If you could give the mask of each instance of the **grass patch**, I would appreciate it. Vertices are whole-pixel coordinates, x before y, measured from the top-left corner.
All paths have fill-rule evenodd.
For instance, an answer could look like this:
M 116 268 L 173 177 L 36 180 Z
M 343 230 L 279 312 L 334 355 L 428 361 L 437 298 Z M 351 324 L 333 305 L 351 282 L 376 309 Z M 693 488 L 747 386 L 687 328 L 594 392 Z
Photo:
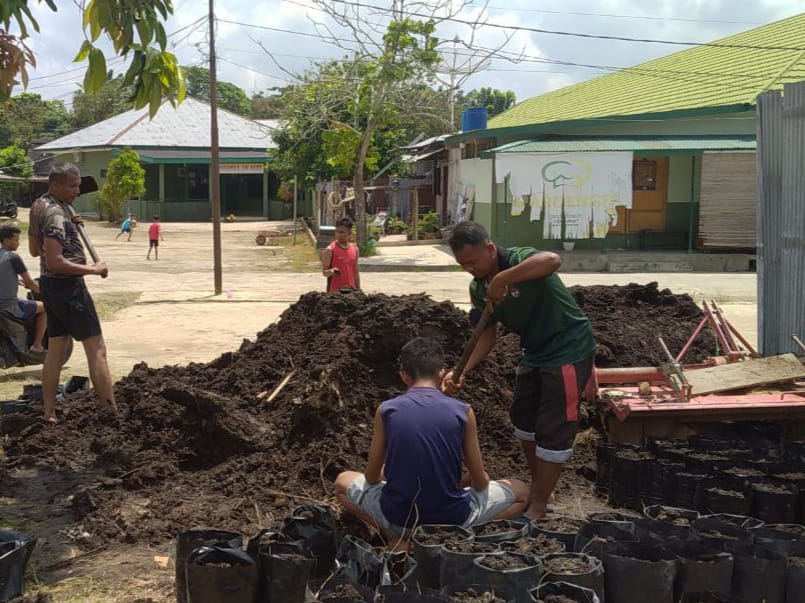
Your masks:
M 44 584 L 39 581 L 38 576 L 33 576 L 33 583 L 28 590 L 28 595 L 48 595 L 60 603 L 86 603 L 90 602 L 127 603 L 138 600 L 152 600 L 147 597 L 154 594 L 146 588 L 116 584 L 102 581 L 89 577 L 70 577 L 51 584 Z
M 95 305 L 99 317 L 102 321 L 111 319 L 116 313 L 136 303 L 141 295 L 141 292 L 113 292 L 96 295 L 94 298 Z
M 283 268 L 293 272 L 305 272 L 310 273 L 320 271 L 321 265 L 319 256 L 306 235 L 302 232 L 297 232 L 296 245 L 293 244 L 293 239 L 291 236 L 274 238 L 273 244 L 284 248 L 284 255 L 287 260 L 287 266 Z
M 46 524 L 43 521 L 33 520 L 26 518 L 18 518 L 5 516 L 0 526 L 4 529 L 26 533 L 30 533 Z

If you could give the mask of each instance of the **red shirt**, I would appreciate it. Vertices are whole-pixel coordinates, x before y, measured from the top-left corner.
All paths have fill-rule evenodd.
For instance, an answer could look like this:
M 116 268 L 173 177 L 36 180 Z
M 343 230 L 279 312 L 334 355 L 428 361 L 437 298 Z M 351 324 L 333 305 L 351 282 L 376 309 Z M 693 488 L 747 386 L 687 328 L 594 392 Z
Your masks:
M 358 258 L 358 250 L 355 244 L 349 243 L 346 249 L 342 247 L 334 240 L 328 247 L 332 252 L 332 260 L 330 268 L 338 268 L 341 274 L 335 274 L 328 279 L 328 283 L 327 292 L 339 291 L 342 287 L 356 287 L 356 278 Z
M 160 223 L 154 222 L 149 226 L 149 230 L 148 232 L 150 240 L 159 240 L 160 236 Z

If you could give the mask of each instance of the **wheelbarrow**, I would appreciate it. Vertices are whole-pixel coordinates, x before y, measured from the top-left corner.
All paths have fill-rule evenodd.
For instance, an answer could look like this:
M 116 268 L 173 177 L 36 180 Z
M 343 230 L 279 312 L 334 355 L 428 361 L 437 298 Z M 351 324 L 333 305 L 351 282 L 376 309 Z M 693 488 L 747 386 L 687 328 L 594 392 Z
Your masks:
M 287 236 L 293 232 L 291 231 L 283 231 L 262 229 L 264 230 L 259 230 L 255 238 L 255 243 L 260 246 L 269 245 L 273 245 L 274 239 L 285 236 Z

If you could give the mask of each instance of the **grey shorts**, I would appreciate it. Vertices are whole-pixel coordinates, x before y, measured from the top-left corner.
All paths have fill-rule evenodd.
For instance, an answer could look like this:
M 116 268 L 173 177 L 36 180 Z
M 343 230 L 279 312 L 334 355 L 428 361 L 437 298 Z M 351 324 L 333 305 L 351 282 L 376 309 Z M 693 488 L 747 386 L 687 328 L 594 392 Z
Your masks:
M 462 527 L 468 527 L 489 521 L 496 516 L 502 513 L 515 502 L 515 495 L 507 486 L 500 482 L 492 480 L 484 491 L 477 491 L 467 487 L 469 495 L 470 512 Z M 347 499 L 376 521 L 379 527 L 388 534 L 395 536 L 408 535 L 402 527 L 388 521 L 383 514 L 380 502 L 381 493 L 386 482 L 381 482 L 374 484 L 368 484 L 362 474 L 352 482 L 347 489 L 346 494 Z

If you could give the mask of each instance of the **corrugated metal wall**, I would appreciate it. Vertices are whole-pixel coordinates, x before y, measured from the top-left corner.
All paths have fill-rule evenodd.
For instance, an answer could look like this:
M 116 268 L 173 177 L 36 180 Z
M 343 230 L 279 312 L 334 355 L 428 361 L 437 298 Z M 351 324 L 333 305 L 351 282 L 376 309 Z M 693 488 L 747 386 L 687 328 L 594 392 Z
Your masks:
M 699 245 L 704 248 L 722 248 L 745 249 L 754 248 L 756 244 L 757 180 L 756 167 L 757 161 L 755 152 L 705 152 L 702 159 L 699 216 Z
M 785 86 L 782 94 L 778 91 L 763 93 L 758 98 L 757 142 L 758 146 L 758 186 L 759 190 L 757 264 L 758 286 L 758 341 L 760 354 L 769 355 L 787 352 L 802 353 L 791 339 L 791 334 L 805 338 L 805 168 L 805 81 Z

